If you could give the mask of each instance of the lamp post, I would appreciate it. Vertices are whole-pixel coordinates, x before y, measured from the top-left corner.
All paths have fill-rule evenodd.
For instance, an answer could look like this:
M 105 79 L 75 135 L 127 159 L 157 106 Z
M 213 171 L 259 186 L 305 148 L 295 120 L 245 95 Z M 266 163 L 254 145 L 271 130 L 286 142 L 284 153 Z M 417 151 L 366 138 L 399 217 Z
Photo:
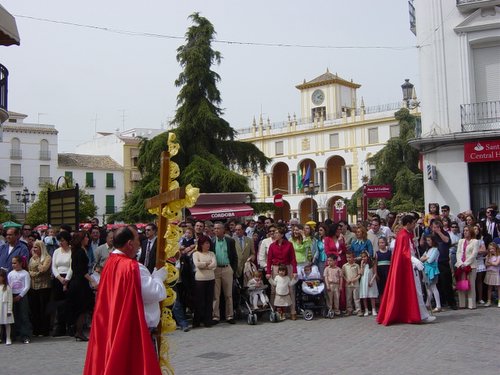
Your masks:
M 314 204 L 313 206 L 314 200 L 314 196 L 318 194 L 320 186 L 311 181 L 309 184 L 304 187 L 304 193 L 309 196 L 310 196 L 311 202 L 311 212 L 310 216 L 312 221 L 314 221 Z
M 16 198 L 18 202 L 23 204 L 24 206 L 24 222 L 26 222 L 27 212 L 27 205 L 34 202 L 36 195 L 37 194 L 33 191 L 30 193 L 27 187 L 24 187 L 24 188 L 21 193 L 19 190 L 16 194 Z
M 420 105 L 420 103 L 417 99 L 415 89 L 413 84 L 409 82 L 409 79 L 405 79 L 405 82 L 401 86 L 403 94 L 403 100 L 406 104 L 406 108 L 409 110 L 417 109 Z M 420 138 L 422 130 L 421 125 L 421 120 L 420 116 L 416 116 L 415 121 L 415 137 Z

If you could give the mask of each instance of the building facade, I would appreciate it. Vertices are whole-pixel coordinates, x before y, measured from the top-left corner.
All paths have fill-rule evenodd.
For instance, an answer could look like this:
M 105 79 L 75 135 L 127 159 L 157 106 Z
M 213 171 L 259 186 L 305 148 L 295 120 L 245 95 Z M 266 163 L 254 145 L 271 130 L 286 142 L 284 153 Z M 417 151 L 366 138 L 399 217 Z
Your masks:
M 416 37 L 419 50 L 422 121 L 422 135 L 410 143 L 421 151 L 424 170 L 424 187 L 426 204 L 433 202 L 449 205 L 454 213 L 470 209 L 477 213 L 492 203 L 500 203 L 500 0 L 459 0 L 455 1 L 435 0 L 420 0 L 415 2 Z
M 275 218 L 289 219 L 296 216 L 303 223 L 312 219 L 322 221 L 328 218 L 334 218 L 333 210 L 336 202 L 348 198 L 365 182 L 377 172 L 368 160 L 379 151 L 391 137 L 397 137 L 399 133 L 399 125 L 393 114 L 402 107 L 402 102 L 372 107 L 365 107 L 363 100 L 357 97 L 357 89 L 361 86 L 328 71 L 319 77 L 295 86 L 300 91 L 301 105 L 300 118 L 289 116 L 287 121 L 279 123 L 264 122 L 262 118 L 254 122 L 250 128 L 239 130 L 238 140 L 254 143 L 267 156 L 272 159 L 265 172 L 250 178 L 252 189 L 257 201 L 272 203 L 276 194 L 283 194 L 284 206 L 274 212 Z M 300 177 L 310 173 L 310 186 L 299 188 Z
M 97 207 L 97 215 L 103 223 L 107 222 L 107 217 L 122 209 L 124 197 L 124 188 L 123 167 L 120 165 L 109 156 L 76 154 L 72 153 L 62 153 L 58 155 L 58 174 L 64 176 L 69 180 L 79 184 L 93 199 Z
M 9 120 L 0 126 L 0 160 L 3 166 L 0 170 L 0 179 L 5 180 L 8 184 L 2 193 L 10 203 L 9 209 L 12 213 L 21 218 L 25 208 L 23 203 L 18 202 L 17 196 L 25 187 L 31 193 L 37 194 L 46 183 L 52 183 L 57 175 L 57 165 L 58 133 L 54 125 L 38 124 L 24 122 L 26 115 L 9 111 Z

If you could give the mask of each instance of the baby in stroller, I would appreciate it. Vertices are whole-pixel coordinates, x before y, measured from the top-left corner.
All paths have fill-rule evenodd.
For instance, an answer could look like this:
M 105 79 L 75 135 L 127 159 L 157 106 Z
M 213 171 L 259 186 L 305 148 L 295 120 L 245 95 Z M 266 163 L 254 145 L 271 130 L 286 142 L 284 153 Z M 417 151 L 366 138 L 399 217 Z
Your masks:
M 250 301 L 252 302 L 253 309 L 255 310 L 259 309 L 258 302 L 260 298 L 260 300 L 263 308 L 269 304 L 269 300 L 265 292 L 267 285 L 264 285 L 262 278 L 262 271 L 255 271 L 252 278 L 248 281 L 247 286 L 248 288 Z
M 302 281 L 301 288 L 303 292 L 309 295 L 318 295 L 323 293 L 325 287 L 323 282 L 321 280 L 321 276 L 318 267 L 315 265 L 310 264 L 306 264 L 300 271 L 298 279 Z

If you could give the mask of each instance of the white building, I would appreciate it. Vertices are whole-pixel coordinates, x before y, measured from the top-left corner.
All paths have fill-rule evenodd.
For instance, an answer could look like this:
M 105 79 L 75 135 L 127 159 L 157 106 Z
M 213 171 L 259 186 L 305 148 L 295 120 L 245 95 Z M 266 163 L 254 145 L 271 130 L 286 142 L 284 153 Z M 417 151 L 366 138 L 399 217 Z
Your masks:
M 477 212 L 493 202 L 500 203 L 500 11 L 500 0 L 419 0 L 415 2 L 416 32 L 420 64 L 420 90 L 422 115 L 422 136 L 411 143 L 420 150 L 423 156 L 425 201 L 450 205 L 452 212 L 460 212 L 471 208 Z
M 21 192 L 25 186 L 29 191 L 37 194 L 46 182 L 56 182 L 52 179 L 57 175 L 57 136 L 58 132 L 53 125 L 25 123 L 24 119 L 28 116 L 19 113 L 9 112 L 9 120 L 0 126 L 0 159 L 2 166 L 0 170 L 0 179 L 7 181 L 8 185 L 2 193 L 10 201 L 9 210 L 20 217 L 24 210 L 24 204 L 17 201 L 16 193 Z
M 107 216 L 121 210 L 124 198 L 124 190 L 123 167 L 109 156 L 93 155 L 86 155 L 70 153 L 63 153 L 58 155 L 58 175 L 62 175 L 78 184 L 82 188 L 93 198 L 94 202 L 98 208 L 97 216 L 102 219 L 101 222 L 106 222 Z
M 283 194 L 284 208 L 276 210 L 274 217 L 287 219 L 298 217 L 302 223 L 310 220 L 311 208 L 319 214 L 314 218 L 322 221 L 333 216 L 334 203 L 339 199 L 350 198 L 355 191 L 376 172 L 367 160 L 381 149 L 391 137 L 399 136 L 399 125 L 393 114 L 401 108 L 402 103 L 368 107 L 357 96 L 357 89 L 361 86 L 350 80 L 346 80 L 328 71 L 314 79 L 296 86 L 300 90 L 301 102 L 301 111 L 299 120 L 293 115 L 283 122 L 272 124 L 269 120 L 265 124 L 262 118 L 248 129 L 239 130 L 238 140 L 254 143 L 264 154 L 272 159 L 265 172 L 251 179 L 251 186 L 258 201 L 272 203 L 274 194 Z M 311 168 L 311 182 L 317 185 L 318 193 L 312 197 L 297 187 L 298 171 L 306 171 Z

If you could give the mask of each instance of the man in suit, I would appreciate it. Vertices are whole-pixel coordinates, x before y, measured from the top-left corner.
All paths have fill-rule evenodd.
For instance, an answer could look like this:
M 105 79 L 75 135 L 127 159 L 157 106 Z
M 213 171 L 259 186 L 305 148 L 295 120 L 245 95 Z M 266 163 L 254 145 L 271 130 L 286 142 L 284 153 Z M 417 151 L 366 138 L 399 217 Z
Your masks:
M 246 286 L 243 279 L 243 274 L 244 266 L 247 261 L 255 261 L 255 251 L 254 246 L 253 239 L 246 236 L 245 231 L 242 224 L 236 224 L 235 229 L 235 234 L 234 238 L 238 259 L 238 265 L 236 275 L 239 280 L 242 286 Z
M 211 249 L 215 254 L 217 263 L 217 267 L 214 271 L 215 275 L 214 300 L 213 309 L 213 324 L 218 324 L 220 320 L 220 305 L 221 287 L 224 294 L 225 302 L 225 317 L 227 322 L 231 324 L 235 323 L 234 319 L 233 302 L 233 279 L 237 272 L 238 262 L 238 258 L 235 245 L 235 239 L 225 236 L 224 224 L 220 222 L 216 222 L 214 226 L 214 232 L 215 236 L 213 240 Z
M 138 261 L 142 264 L 152 273 L 155 267 L 156 261 L 157 237 L 157 226 L 153 223 L 149 223 L 145 228 L 146 239 L 142 241 L 141 246 L 141 253 Z

